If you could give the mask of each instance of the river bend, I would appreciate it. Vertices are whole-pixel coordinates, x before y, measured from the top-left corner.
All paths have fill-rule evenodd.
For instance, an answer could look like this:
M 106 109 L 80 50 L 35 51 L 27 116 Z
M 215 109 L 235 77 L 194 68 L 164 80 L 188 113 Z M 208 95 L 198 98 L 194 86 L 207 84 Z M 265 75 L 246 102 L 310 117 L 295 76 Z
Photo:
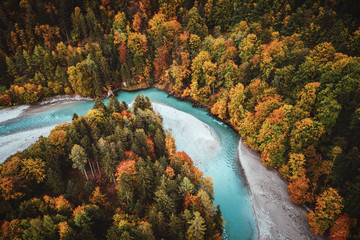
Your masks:
M 165 129 L 171 132 L 175 139 L 178 151 L 185 151 L 193 159 L 195 166 L 214 179 L 214 185 L 215 205 L 220 204 L 221 210 L 226 223 L 224 231 L 224 239 L 257 239 L 258 233 L 249 193 L 244 183 L 237 155 L 239 136 L 229 127 L 210 116 L 206 110 L 199 108 L 193 108 L 190 103 L 171 97 L 165 92 L 154 88 L 133 92 L 118 92 L 118 100 L 131 103 L 138 93 L 148 96 L 154 104 L 154 110 L 162 116 Z M 7 157 L 19 150 L 23 150 L 30 146 L 41 135 L 48 136 L 51 129 L 59 123 L 70 122 L 75 111 L 78 115 L 84 115 L 93 107 L 93 101 L 75 100 L 63 100 L 43 103 L 0 110 L 0 162 L 4 161 Z

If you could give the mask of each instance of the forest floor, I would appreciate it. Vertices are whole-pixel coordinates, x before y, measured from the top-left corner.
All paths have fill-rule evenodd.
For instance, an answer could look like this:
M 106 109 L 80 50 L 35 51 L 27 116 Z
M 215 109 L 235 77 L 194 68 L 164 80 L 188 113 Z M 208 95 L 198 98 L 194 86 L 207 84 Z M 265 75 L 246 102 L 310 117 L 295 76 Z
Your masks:
M 299 206 L 293 203 L 289 198 L 286 181 L 282 179 L 278 172 L 274 169 L 269 169 L 262 165 L 259 154 L 243 144 L 241 139 L 238 148 L 238 154 L 240 163 L 241 163 L 248 187 L 258 227 L 259 235 L 258 239 L 262 240 L 267 239 L 326 239 L 323 237 L 312 233 L 306 219 L 305 215 L 307 211 L 304 206 Z

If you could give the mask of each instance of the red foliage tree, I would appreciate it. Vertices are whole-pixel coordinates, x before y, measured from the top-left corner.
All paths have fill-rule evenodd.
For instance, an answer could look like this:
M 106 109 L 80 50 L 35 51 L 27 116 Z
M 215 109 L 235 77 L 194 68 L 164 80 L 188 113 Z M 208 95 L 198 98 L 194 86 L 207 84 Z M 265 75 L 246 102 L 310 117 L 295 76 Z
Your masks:
M 310 183 L 309 179 L 304 176 L 301 176 L 294 181 L 289 184 L 288 187 L 288 193 L 289 191 L 291 201 L 298 205 L 303 204 L 307 202 L 309 202 L 310 198 L 309 187 L 310 187 L 309 184 Z
M 150 156 L 154 158 L 156 157 L 155 152 L 154 144 L 152 140 L 149 138 L 147 138 L 146 141 L 147 145 L 148 145 L 150 150 L 149 151 Z
M 330 230 L 330 234 L 329 239 L 332 240 L 346 240 L 349 234 L 350 230 L 351 219 L 350 218 L 346 212 L 345 214 L 341 215 L 335 222 L 333 226 Z
M 119 56 L 119 60 L 121 64 L 125 64 L 126 62 L 126 58 L 128 51 L 127 47 L 125 46 L 127 45 L 121 44 L 118 48 Z

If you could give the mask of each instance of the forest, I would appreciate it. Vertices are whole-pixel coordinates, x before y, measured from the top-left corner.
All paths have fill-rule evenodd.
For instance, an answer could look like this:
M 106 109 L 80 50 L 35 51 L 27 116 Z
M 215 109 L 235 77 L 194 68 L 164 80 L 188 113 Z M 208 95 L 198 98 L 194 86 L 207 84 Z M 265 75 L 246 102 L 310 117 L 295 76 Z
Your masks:
M 0 105 L 4 107 L 35 102 L 51 96 L 67 94 L 78 94 L 91 97 L 104 96 L 108 90 L 145 88 L 155 85 L 180 98 L 208 107 L 214 115 L 231 124 L 243 138 L 247 145 L 261 153 L 261 160 L 265 166 L 276 169 L 287 182 L 290 199 L 297 204 L 304 204 L 312 209 L 307 216 L 312 231 L 317 234 L 324 234 L 331 239 L 360 239 L 360 114 L 360 2 L 353 0 L 201 0 L 197 1 L 153 0 L 124 1 L 94 0 L 81 1 L 61 0 L 5 0 L 0 2 Z M 6 197 L 8 184 L 3 177 L 0 185 L 3 201 Z M 102 114 L 97 111 L 89 113 L 89 121 L 102 118 Z M 77 148 L 78 153 L 94 154 L 95 149 Z M 47 176 L 45 181 L 58 178 L 59 174 L 52 170 Z M 153 233 L 156 238 L 161 231 L 153 229 Z M 95 160 L 92 167 L 95 175 L 97 164 Z M 133 151 L 140 157 L 145 158 L 138 151 Z M 89 147 L 73 140 L 79 146 Z M 111 176 L 112 180 L 116 182 L 118 177 Z
M 0 232 L 1 239 L 149 239 L 222 239 L 223 222 L 219 206 L 215 208 L 213 204 L 213 186 L 211 177 L 203 177 L 203 173 L 195 167 L 189 156 L 183 152 L 177 152 L 174 138 L 162 128 L 162 119 L 153 112 L 149 98 L 138 95 L 131 110 L 125 103 L 119 103 L 116 97 L 111 97 L 107 107 L 97 98 L 93 109 L 88 112 L 85 117 L 79 117 L 74 113 L 72 123 L 62 124 L 53 129 L 49 137 L 42 137 L 26 151 L 19 152 L 9 158 L 0 166 L 0 213 L 2 224 Z

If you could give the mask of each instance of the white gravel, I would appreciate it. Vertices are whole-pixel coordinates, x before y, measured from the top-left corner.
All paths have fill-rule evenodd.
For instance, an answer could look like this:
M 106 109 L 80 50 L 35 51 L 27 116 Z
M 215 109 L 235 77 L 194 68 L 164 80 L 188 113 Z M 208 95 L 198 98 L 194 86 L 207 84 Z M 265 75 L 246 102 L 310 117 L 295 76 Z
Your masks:
M 0 110 L 0 123 L 16 118 L 20 116 L 23 112 L 24 111 L 28 108 L 29 108 L 29 105 L 20 105 L 22 106 L 17 106 L 9 108 L 3 109 Z
M 177 151 L 185 151 L 192 159 L 196 159 L 196 165 L 199 166 L 200 164 L 204 166 L 208 165 L 207 159 L 211 159 L 211 156 L 215 156 L 219 153 L 220 149 L 218 137 L 216 135 L 209 126 L 192 115 L 163 104 L 152 102 L 154 111 L 161 115 L 163 118 L 163 122 L 164 128 L 168 130 L 173 136 L 176 140 L 176 143 L 180 142 L 183 144 L 177 144 L 177 146 L 183 146 L 182 150 L 178 147 Z
M 0 136 L 0 163 L 4 162 L 8 157 L 16 153 L 16 151 L 22 151 L 26 149 L 31 145 L 36 142 L 37 139 L 41 136 L 47 137 L 50 133 L 50 131 L 57 125 L 51 125 L 45 127 L 33 129 L 25 131 L 18 132 L 10 135 Z
M 259 234 L 259 239 L 263 240 L 264 239 L 290 239 L 294 240 L 317 239 L 324 239 L 322 236 L 316 235 L 311 232 L 305 216 L 307 212 L 303 206 L 299 206 L 290 201 L 287 189 L 287 182 L 281 178 L 278 172 L 274 169 L 268 169 L 262 165 L 259 154 L 243 144 L 241 139 L 238 146 L 239 158 L 245 175 L 252 200 L 253 207 L 258 226 Z

